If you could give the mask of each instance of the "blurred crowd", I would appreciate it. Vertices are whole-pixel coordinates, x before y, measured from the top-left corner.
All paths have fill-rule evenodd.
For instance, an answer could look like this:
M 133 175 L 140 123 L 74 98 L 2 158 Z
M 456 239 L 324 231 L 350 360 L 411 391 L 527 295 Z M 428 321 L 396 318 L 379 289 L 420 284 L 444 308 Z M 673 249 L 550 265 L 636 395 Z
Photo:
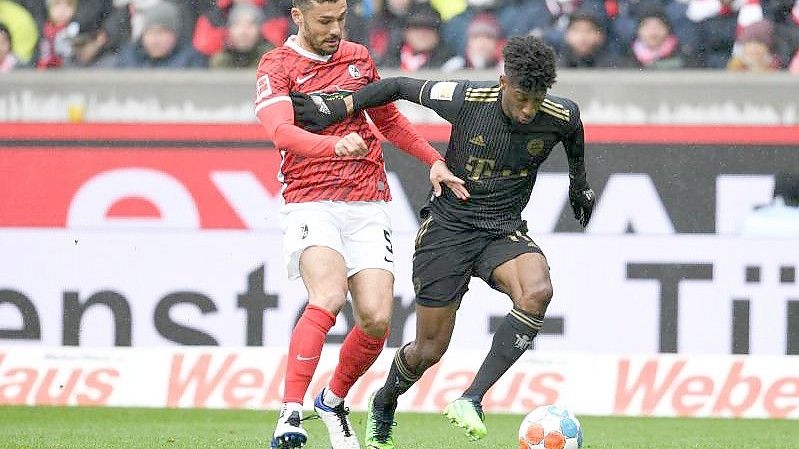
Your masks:
M 349 0 L 347 39 L 367 45 L 379 66 L 411 72 L 421 69 L 452 71 L 462 69 L 500 69 L 503 40 L 512 35 L 533 34 L 544 38 L 558 50 L 560 66 L 572 68 L 635 68 L 653 70 L 704 68 L 759 72 L 786 70 L 799 75 L 799 0 L 428 0 Z M 265 51 L 280 45 L 297 30 L 289 15 L 292 0 L 0 0 L 0 73 L 22 69 L 49 70 L 70 67 L 129 68 L 254 68 Z

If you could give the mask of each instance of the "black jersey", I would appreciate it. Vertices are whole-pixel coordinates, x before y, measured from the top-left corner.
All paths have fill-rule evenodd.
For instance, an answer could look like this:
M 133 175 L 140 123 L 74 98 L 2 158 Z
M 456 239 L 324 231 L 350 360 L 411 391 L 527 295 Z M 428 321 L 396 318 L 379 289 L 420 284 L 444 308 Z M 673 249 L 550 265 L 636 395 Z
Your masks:
M 471 199 L 462 202 L 447 188 L 440 197 L 433 197 L 422 210 L 423 219 L 431 213 L 436 221 L 451 229 L 477 229 L 499 234 L 505 234 L 521 229 L 526 232 L 526 224 L 521 217 L 521 212 L 529 201 L 539 167 L 545 161 L 556 144 L 562 141 L 571 161 L 578 158 L 581 165 L 584 149 L 583 129 L 577 105 L 569 99 L 548 95 L 530 123 L 521 124 L 502 113 L 500 86 L 495 82 L 446 81 L 442 82 L 428 81 L 422 86 L 418 103 L 434 110 L 453 125 L 445 157 L 447 166 L 457 176 L 465 180 Z

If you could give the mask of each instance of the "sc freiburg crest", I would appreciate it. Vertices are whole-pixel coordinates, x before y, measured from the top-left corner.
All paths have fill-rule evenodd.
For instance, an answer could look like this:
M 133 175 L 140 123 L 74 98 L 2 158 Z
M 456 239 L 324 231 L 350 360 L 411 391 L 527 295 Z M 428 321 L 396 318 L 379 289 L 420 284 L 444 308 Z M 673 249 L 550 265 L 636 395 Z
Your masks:
M 353 77 L 351 78 L 356 78 L 356 79 L 361 77 L 361 75 L 360 71 L 356 65 L 352 64 L 351 63 L 348 67 L 349 74 Z

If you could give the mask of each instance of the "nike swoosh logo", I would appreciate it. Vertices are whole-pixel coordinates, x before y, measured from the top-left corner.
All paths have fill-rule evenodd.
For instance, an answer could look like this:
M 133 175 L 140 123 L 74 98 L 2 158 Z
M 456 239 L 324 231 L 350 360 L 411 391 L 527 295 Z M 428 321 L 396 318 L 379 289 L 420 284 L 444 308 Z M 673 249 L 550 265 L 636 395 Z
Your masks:
M 314 72 L 304 77 L 298 77 L 296 78 L 296 82 L 297 84 L 301 84 L 310 79 L 317 74 Z
M 299 355 L 297 355 L 296 358 L 300 361 L 308 361 L 316 359 L 317 359 L 321 356 L 310 357 L 306 357 Z

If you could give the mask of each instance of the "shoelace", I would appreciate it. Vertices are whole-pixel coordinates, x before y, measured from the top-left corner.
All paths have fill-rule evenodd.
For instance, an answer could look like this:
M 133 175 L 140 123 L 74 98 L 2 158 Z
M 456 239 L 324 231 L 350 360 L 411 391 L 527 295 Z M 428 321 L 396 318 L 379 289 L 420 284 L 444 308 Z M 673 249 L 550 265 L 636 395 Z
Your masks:
M 339 420 L 345 436 L 348 437 L 352 436 L 352 434 L 346 417 L 350 412 L 349 408 L 343 407 L 343 404 L 333 408 L 333 410 L 336 416 Z
M 321 419 L 321 417 L 317 414 L 314 413 L 301 419 L 300 422 L 304 421 L 317 419 Z
M 381 443 L 385 444 L 391 436 L 393 429 L 397 424 L 393 419 L 386 419 L 382 416 L 385 412 L 383 410 L 379 410 L 375 406 L 375 419 L 376 423 L 375 430 L 376 439 Z

